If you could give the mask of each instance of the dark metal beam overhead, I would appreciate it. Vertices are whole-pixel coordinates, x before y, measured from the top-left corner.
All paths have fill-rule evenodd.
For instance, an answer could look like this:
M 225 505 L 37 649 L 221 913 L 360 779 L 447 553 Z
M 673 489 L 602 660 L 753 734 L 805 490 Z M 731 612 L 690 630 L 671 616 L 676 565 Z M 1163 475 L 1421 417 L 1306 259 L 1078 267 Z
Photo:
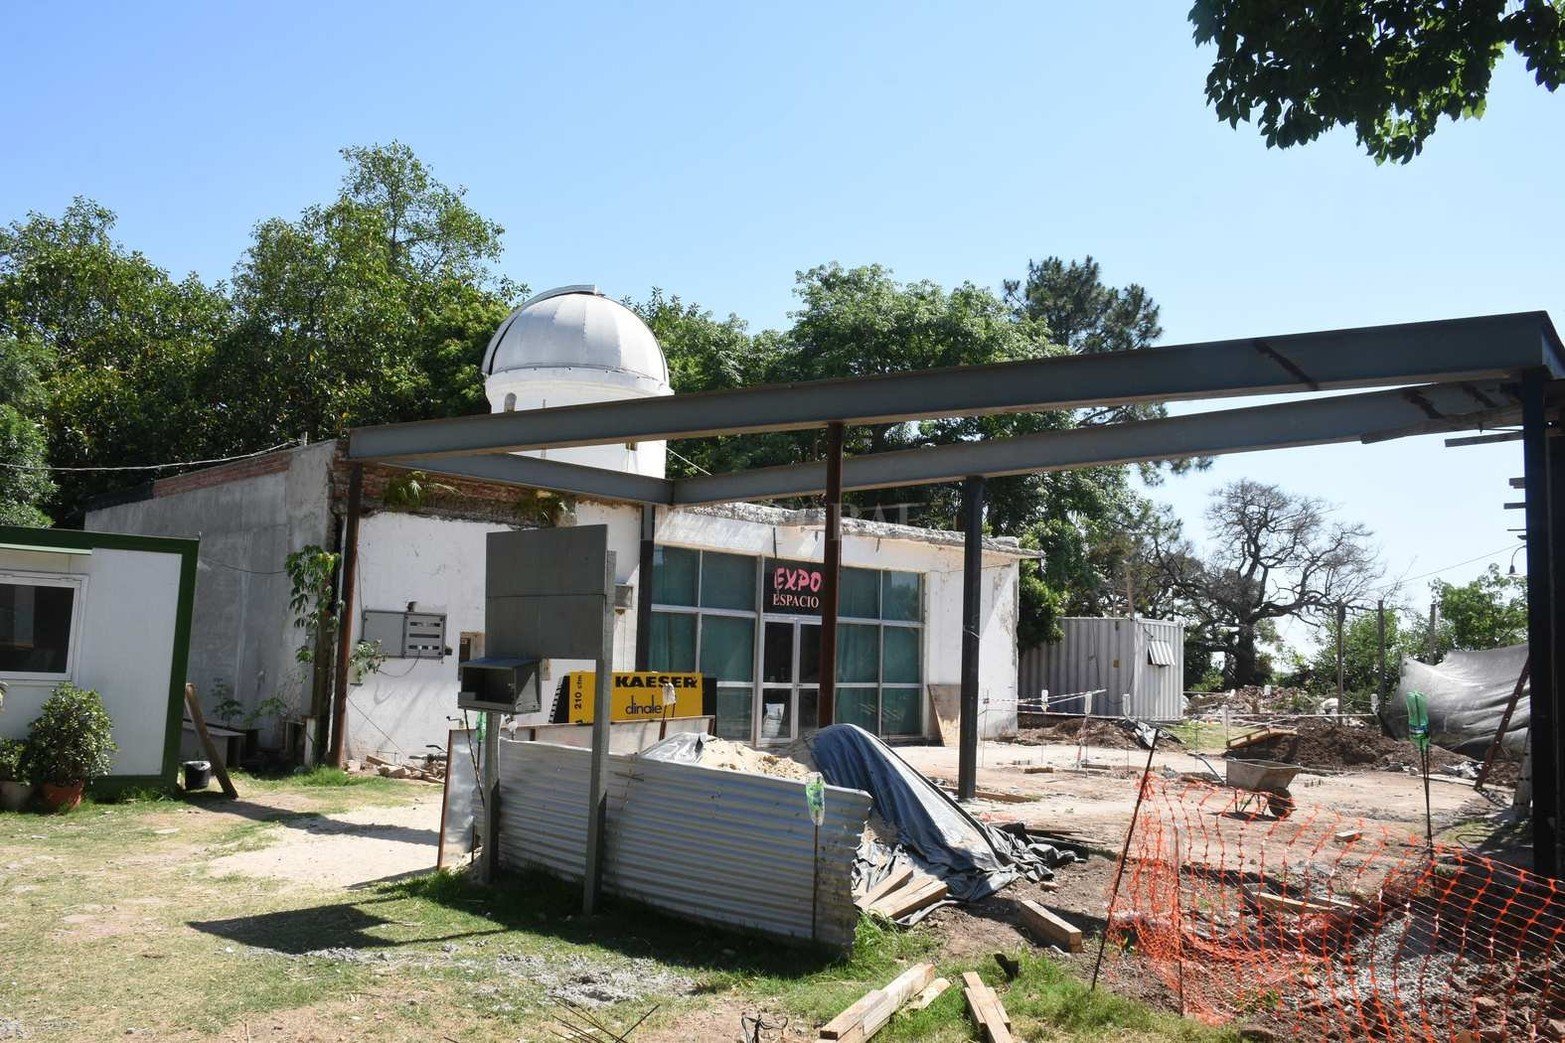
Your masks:
M 1468 389 L 1453 385 L 1429 385 L 1411 397 L 1405 389 L 1329 397 L 1152 420 L 1041 433 L 1002 440 L 963 443 L 847 458 L 843 467 L 843 489 L 854 490 L 945 482 L 980 475 L 989 477 L 1353 441 L 1372 440 L 1387 430 L 1406 430 L 1423 421 L 1438 424 L 1441 430 L 1461 429 L 1464 417 L 1480 412 L 1484 419 L 1493 420 L 1495 409 L 1476 410 L 1470 390 L 1477 390 L 1498 403 L 1515 399 L 1499 382 L 1482 382 Z M 674 485 L 675 504 L 692 504 L 809 495 L 821 492 L 825 483 L 825 464 L 811 463 L 678 480 Z
M 612 500 L 664 505 L 671 503 L 674 483 L 668 480 L 594 467 L 517 455 L 492 454 L 434 459 L 387 459 L 383 463 L 434 474 L 443 474 L 485 480 L 576 495 Z
M 1565 349 L 1545 312 L 1525 313 L 1160 347 L 1131 352 L 1063 356 L 1046 359 L 502 413 L 356 429 L 350 437 L 349 458 L 361 461 L 455 456 L 554 447 L 814 428 L 833 422 L 857 424 L 1005 412 L 1498 378 L 1541 366 L 1565 376 Z

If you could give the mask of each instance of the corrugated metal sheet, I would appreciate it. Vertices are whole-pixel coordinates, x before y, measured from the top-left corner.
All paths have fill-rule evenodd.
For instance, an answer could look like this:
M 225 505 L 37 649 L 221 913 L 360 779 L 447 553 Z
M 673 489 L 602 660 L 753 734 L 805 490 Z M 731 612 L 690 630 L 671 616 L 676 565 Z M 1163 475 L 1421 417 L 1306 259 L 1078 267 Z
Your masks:
M 1090 707 L 1083 693 L 1098 692 L 1091 700 L 1090 712 L 1100 715 L 1124 714 L 1148 721 L 1172 721 L 1183 717 L 1183 625 L 1177 622 L 1145 619 L 1069 617 L 1060 620 L 1063 639 L 1026 650 L 1019 657 L 1019 693 L 1025 700 L 1035 700 L 1044 689 L 1049 692 L 1049 711 L 1081 714 Z M 1171 659 L 1170 665 L 1158 665 L 1157 658 Z
M 704 767 L 613 756 L 611 760 L 603 882 L 604 889 L 692 919 L 753 929 L 786 938 L 809 939 L 844 948 L 851 945 L 858 914 L 851 897 L 851 868 L 871 803 L 867 794 L 828 786 L 825 819 L 817 845 L 800 782 Z M 501 781 L 501 859 L 508 866 L 534 865 L 578 881 L 583 874 L 589 751 L 546 744 L 502 742 L 499 761 Z M 812 924 L 812 893 L 817 894 Z

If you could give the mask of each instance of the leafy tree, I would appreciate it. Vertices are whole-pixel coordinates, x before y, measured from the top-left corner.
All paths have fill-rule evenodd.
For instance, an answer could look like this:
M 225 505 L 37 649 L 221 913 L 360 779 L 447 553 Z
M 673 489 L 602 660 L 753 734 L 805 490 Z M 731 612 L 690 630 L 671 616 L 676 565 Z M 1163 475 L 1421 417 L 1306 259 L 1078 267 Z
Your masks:
M 1443 624 L 1443 644 L 1462 650 L 1482 650 L 1521 643 L 1527 640 L 1527 611 L 1525 577 L 1502 574 L 1498 565 L 1491 564 L 1484 573 L 1463 586 L 1437 581 L 1431 587 L 1439 603 L 1438 615 Z
M 1338 604 L 1351 604 L 1363 599 L 1381 573 L 1364 526 L 1330 522 L 1324 501 L 1290 494 L 1276 486 L 1243 478 L 1214 492 L 1206 516 L 1212 550 L 1203 556 L 1185 538 L 1166 540 L 1160 531 L 1154 551 L 1164 581 L 1207 650 L 1227 655 L 1225 680 L 1229 685 L 1261 684 L 1268 672 L 1259 644 L 1271 638 L 1276 620 L 1291 616 L 1319 621 Z
M 46 437 L 41 426 L 33 419 L 41 409 L 45 398 L 38 374 L 42 366 L 43 349 L 12 338 L 0 338 L 0 461 L 7 466 L 0 466 L 0 524 L 46 526 L 51 522 L 40 506 L 53 494 L 55 487 L 44 467 L 47 463 Z
M 1380 654 L 1379 614 L 1374 611 L 1348 612 L 1343 630 L 1344 702 L 1340 709 L 1347 714 L 1368 712 L 1379 674 Z M 1422 649 L 1423 634 L 1415 618 L 1409 626 L 1408 612 L 1400 607 L 1387 606 L 1385 635 L 1386 647 L 1387 688 L 1394 688 L 1403 656 L 1418 656 Z M 1320 697 L 1335 696 L 1337 679 L 1336 651 L 1337 617 L 1330 615 L 1324 625 L 1322 642 L 1306 665 L 1303 674 L 1292 679 Z
M 1007 298 L 968 283 L 949 290 L 929 281 L 899 283 L 885 267 L 824 265 L 799 274 L 795 291 L 801 304 L 786 332 L 751 334 L 737 317 L 724 321 L 658 291 L 637 309 L 665 345 L 676 391 L 687 392 L 770 382 L 813 380 L 1056 356 L 1078 351 L 1126 350 L 1147 346 L 1159 333 L 1156 306 L 1139 286 L 1117 291 L 1102 286 L 1096 262 L 1064 264 L 1053 258 L 1030 265 L 1026 281 L 1010 284 Z M 1153 516 L 1121 466 L 991 480 L 988 485 L 987 525 L 992 532 L 1017 535 L 1044 554 L 1044 564 L 1023 564 L 1021 640 L 1031 644 L 1050 636 L 1060 613 L 1124 610 L 1125 573 Z M 856 455 L 1063 429 L 1084 421 L 1106 422 L 1119 416 L 1081 417 L 1058 411 L 861 426 L 845 431 L 845 452 Z M 717 471 L 818 460 L 825 448 L 821 432 L 787 432 L 675 443 L 674 471 Z M 862 512 L 911 504 L 909 521 L 943 528 L 960 525 L 958 484 L 850 494 L 848 503 Z M 1145 612 L 1153 585 L 1137 578 L 1140 606 Z M 1050 335 L 1050 321 L 1064 329 L 1065 343 Z
M 1206 96 L 1220 118 L 1232 124 L 1255 120 L 1269 146 L 1286 147 L 1312 141 L 1334 126 L 1353 127 L 1359 144 L 1378 161 L 1406 162 L 1419 153 L 1440 120 L 1482 116 L 1495 64 L 1508 48 L 1524 58 L 1537 83 L 1552 92 L 1565 78 L 1565 3 L 1560 0 L 1342 0 L 1330 3 L 1279 3 L 1274 0 L 1195 0 L 1189 14 L 1197 44 L 1216 43 L 1217 54 L 1206 82 Z
M 113 240 L 114 213 L 78 197 L 58 219 L 35 213 L 0 230 L 0 344 L 28 346 L 29 368 L 41 382 L 48 406 L 35 412 L 46 430 L 49 462 L 60 467 L 144 464 L 197 456 L 207 447 L 210 430 L 208 379 L 213 343 L 226 327 L 229 315 L 223 294 L 191 275 L 179 283 L 140 254 Z M 114 476 L 62 473 L 50 509 L 61 522 L 78 518 L 84 498 L 122 483 Z
M 485 345 L 521 288 L 492 275 L 488 266 L 499 254 L 502 229 L 467 206 L 463 190 L 440 183 L 405 144 L 342 150 L 349 169 L 335 201 L 307 208 L 297 220 L 270 219 L 256 226 L 254 241 L 234 273 L 235 328 L 224 346 L 223 389 L 231 447 L 256 448 L 297 437 L 313 441 L 336 437 L 351 426 L 484 411 L 480 366 Z

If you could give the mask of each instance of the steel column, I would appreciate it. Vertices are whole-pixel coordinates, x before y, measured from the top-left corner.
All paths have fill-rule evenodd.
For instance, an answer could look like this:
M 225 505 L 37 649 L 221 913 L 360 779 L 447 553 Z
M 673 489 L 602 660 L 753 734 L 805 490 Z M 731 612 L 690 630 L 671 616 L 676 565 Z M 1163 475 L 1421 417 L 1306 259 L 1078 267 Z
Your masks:
M 610 746 L 614 647 L 613 634 L 615 614 L 613 600 L 616 566 L 615 553 L 606 554 L 601 642 L 596 664 L 588 807 L 588 829 L 585 847 L 583 894 L 583 913 L 588 916 L 595 914 L 601 894 L 601 883 L 607 804 L 606 790 L 610 766 Z
M 1551 446 L 1545 403 L 1547 373 L 1540 369 L 1527 372 L 1522 383 L 1527 554 L 1528 630 L 1531 667 L 1531 713 L 1533 792 L 1532 813 L 1535 870 L 1548 877 L 1558 877 L 1561 869 L 1559 843 L 1560 786 L 1559 781 L 1560 717 L 1558 711 L 1558 687 L 1560 620 L 1556 603 L 1558 532 L 1565 515 L 1556 502 L 1555 480 L 1565 468 L 1565 453 Z
M 844 425 L 832 422 L 827 429 L 825 520 L 825 540 L 821 600 L 820 659 L 817 720 L 819 728 L 834 723 L 838 617 L 840 598 L 842 478 Z
M 977 759 L 979 740 L 979 665 L 980 640 L 983 523 L 985 494 L 985 478 L 974 476 L 964 480 L 962 495 L 965 534 L 962 603 L 962 630 L 960 692 L 960 737 L 958 783 L 958 799 L 971 800 L 975 796 Z
M 353 619 L 358 559 L 359 525 L 362 506 L 362 465 L 350 465 L 343 550 L 341 595 L 339 608 L 335 672 L 333 691 L 329 760 L 335 767 L 344 768 L 347 760 L 345 733 L 348 688 L 350 683 L 351 656 L 354 640 Z
M 641 535 L 638 574 L 636 589 L 636 616 L 635 669 L 639 671 L 650 670 L 650 651 L 652 620 L 654 559 L 655 553 L 656 508 L 650 504 L 642 507 Z

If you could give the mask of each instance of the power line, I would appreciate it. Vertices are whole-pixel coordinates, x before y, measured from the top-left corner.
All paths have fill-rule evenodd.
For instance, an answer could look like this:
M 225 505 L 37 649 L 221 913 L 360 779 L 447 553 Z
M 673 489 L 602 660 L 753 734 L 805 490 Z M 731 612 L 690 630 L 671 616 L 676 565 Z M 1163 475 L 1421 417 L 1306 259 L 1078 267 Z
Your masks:
M 1402 584 L 1438 575 L 1466 565 L 1485 560 L 1509 552 L 1514 552 L 1515 546 L 1509 545 L 1487 553 L 1422 574 L 1409 577 L 1404 577 L 1375 589 L 1382 591 L 1391 590 Z
M 49 472 L 87 473 L 92 472 L 126 472 L 147 471 L 216 464 L 248 459 L 264 455 L 299 444 L 299 440 L 290 440 L 266 449 L 232 456 L 206 459 L 143 465 L 79 467 L 23 464 L 0 462 L 0 467 L 15 470 Z

